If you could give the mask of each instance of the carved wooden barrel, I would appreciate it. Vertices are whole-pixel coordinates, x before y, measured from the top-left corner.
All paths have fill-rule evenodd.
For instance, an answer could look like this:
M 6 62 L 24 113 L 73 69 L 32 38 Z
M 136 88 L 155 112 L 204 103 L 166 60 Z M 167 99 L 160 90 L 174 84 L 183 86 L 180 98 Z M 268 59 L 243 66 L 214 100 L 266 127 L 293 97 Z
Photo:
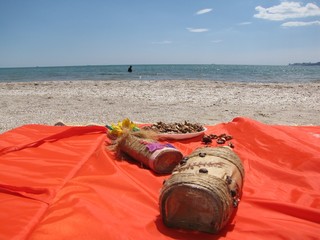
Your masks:
M 241 196 L 244 176 L 244 169 L 240 159 L 230 147 L 204 147 L 197 149 L 190 155 L 182 160 L 178 166 L 174 169 L 173 173 L 168 180 L 166 180 L 161 190 L 159 201 L 160 213 L 164 224 L 169 227 L 196 230 L 211 233 L 216 233 L 222 229 L 231 219 L 234 214 L 239 202 Z

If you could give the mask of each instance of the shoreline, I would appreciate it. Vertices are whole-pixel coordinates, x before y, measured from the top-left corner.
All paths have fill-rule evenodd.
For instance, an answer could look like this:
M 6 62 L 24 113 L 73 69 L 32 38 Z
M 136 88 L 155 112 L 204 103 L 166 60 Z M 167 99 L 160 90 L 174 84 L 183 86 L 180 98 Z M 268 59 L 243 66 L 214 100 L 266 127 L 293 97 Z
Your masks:
M 128 80 L 82 81 L 62 81 L 4 82 L 0 83 L 0 114 L 1 118 L 0 133 L 7 131 L 25 124 L 41 124 L 54 125 L 57 121 L 62 121 L 68 124 L 75 124 L 84 125 L 93 123 L 103 125 L 117 122 L 127 117 L 133 121 L 150 123 L 159 121 L 168 122 L 177 122 L 188 121 L 205 125 L 211 125 L 231 121 L 236 117 L 247 117 L 267 124 L 288 125 L 320 125 L 320 83 L 261 83 L 221 82 L 208 80 Z

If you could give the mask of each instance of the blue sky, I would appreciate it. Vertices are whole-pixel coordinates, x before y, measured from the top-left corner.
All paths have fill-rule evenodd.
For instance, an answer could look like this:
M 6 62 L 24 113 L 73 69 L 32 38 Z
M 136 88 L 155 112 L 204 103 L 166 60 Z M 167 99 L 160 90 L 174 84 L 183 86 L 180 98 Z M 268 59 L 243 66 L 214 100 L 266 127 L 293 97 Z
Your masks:
M 279 65 L 297 62 L 320 62 L 320 0 L 313 1 L 247 0 L 110 0 L 0 0 L 0 67 L 51 66 L 80 65 L 147 64 L 257 64 Z

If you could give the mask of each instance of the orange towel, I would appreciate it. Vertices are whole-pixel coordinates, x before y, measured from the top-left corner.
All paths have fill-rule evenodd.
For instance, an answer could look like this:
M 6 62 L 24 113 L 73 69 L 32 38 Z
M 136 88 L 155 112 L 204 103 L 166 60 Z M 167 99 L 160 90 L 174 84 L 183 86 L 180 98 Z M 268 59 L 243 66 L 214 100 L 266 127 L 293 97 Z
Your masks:
M 291 239 L 318 239 L 320 234 L 320 126 L 292 126 L 268 125 L 245 118 L 236 118 L 232 122 L 209 126 L 207 133 L 219 134 L 226 133 L 233 136 L 234 150 L 242 160 L 246 171 L 242 198 L 236 215 L 232 222 L 217 235 L 171 229 L 164 226 L 160 217 L 158 205 L 159 193 L 163 181 L 170 175 L 157 175 L 145 168 L 141 168 L 139 163 L 115 160 L 116 156 L 105 148 L 106 135 L 104 127 L 93 126 L 85 127 L 58 127 L 38 125 L 26 125 L 7 132 L 0 135 L 0 239 L 217 239 Z M 202 144 L 200 136 L 189 140 L 169 140 L 170 143 L 187 155 Z

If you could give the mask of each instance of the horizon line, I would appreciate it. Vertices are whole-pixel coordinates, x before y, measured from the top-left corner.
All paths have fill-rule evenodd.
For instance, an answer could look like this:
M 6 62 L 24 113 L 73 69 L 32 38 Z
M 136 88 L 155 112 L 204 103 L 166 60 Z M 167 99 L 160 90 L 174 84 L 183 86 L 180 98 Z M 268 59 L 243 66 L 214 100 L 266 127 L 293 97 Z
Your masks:
M 132 66 L 153 65 L 231 65 L 252 66 L 286 66 L 294 64 L 298 64 L 295 61 L 294 63 L 280 64 L 257 64 L 237 63 L 146 63 L 141 63 L 133 64 L 135 63 L 125 64 L 93 64 L 73 65 L 53 65 L 33 66 L 0 66 L 0 69 L 11 68 L 44 68 L 73 67 L 83 67 L 104 66 L 128 66 L 132 65 Z M 300 62 L 303 63 L 314 63 L 312 62 Z

